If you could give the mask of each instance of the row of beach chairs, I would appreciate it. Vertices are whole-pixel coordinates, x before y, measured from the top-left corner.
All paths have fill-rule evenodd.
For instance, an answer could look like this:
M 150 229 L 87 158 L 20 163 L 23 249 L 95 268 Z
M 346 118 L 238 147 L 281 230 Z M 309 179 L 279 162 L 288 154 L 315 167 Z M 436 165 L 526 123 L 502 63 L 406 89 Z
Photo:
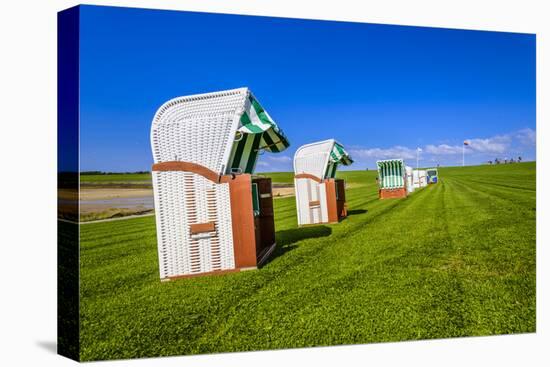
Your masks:
M 247 87 L 231 90 L 180 97 L 168 101 L 159 108 L 153 119 L 151 131 L 151 143 L 154 163 L 152 168 L 160 279 L 166 280 L 199 275 L 216 274 L 257 268 L 268 259 L 275 249 L 275 230 L 271 179 L 254 175 L 258 158 L 263 152 L 278 153 L 288 148 L 289 140 Z M 294 158 L 294 182 L 298 222 L 300 226 L 324 223 L 336 223 L 347 216 L 344 181 L 335 177 L 338 166 L 352 164 L 353 160 L 340 143 L 332 139 L 305 145 L 297 149 Z M 418 181 L 419 188 L 424 175 L 405 166 L 403 160 L 377 161 L 380 192 L 380 198 L 406 196 Z

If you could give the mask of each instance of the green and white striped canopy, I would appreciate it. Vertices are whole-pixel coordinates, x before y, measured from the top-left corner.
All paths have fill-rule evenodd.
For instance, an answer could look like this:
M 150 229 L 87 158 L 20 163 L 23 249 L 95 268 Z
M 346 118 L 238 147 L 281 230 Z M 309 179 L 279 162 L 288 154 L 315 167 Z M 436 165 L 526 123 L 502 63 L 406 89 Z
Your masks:
M 350 155 L 344 150 L 343 146 L 337 143 L 335 143 L 332 150 L 330 154 L 330 162 L 338 164 L 349 165 L 353 163 L 353 161 Z
M 350 165 L 354 162 L 353 161 L 350 155 L 344 150 L 343 146 L 335 142 L 330 154 L 329 161 L 328 163 L 325 177 L 330 178 L 334 178 L 336 174 L 337 164 Z
M 380 188 L 384 189 L 388 189 L 401 188 L 405 186 L 405 182 L 404 178 L 405 174 L 405 165 L 402 159 L 392 159 L 388 160 L 377 161 L 378 173 L 379 184 Z
M 329 162 L 327 168 L 325 176 L 325 178 L 335 178 L 338 164 L 336 163 Z
M 245 106 L 244 111 L 240 118 L 241 125 L 237 131 L 237 139 L 233 146 L 229 161 L 230 170 L 245 173 L 253 173 L 259 153 L 262 150 L 275 153 L 283 151 L 289 146 L 289 142 L 283 132 L 269 115 L 250 92 L 245 102 Z

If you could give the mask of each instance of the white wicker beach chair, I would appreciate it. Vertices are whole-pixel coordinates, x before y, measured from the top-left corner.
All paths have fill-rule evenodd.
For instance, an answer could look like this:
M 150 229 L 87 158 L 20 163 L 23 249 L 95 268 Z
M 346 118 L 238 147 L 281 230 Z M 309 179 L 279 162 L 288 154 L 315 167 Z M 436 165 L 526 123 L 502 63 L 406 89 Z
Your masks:
M 381 160 L 377 161 L 379 192 L 379 199 L 394 198 L 401 198 L 407 196 L 407 184 L 406 167 L 403 159 L 389 159 L 385 160 Z
M 415 189 L 421 188 L 427 186 L 427 175 L 426 170 L 414 170 L 413 173 L 413 185 Z
M 406 180 L 407 193 L 411 193 L 414 191 L 413 178 L 413 168 L 409 166 L 405 166 Z
M 159 108 L 153 119 L 151 131 L 151 142 L 154 161 L 152 172 L 156 217 L 160 278 L 164 279 L 254 267 L 264 260 L 274 248 L 274 227 L 269 222 L 264 231 L 273 231 L 273 235 L 259 236 L 273 239 L 266 250 L 258 251 L 262 245 L 255 232 L 259 230 L 260 205 L 267 206 L 265 218 L 273 222 L 271 188 L 269 179 L 257 182 L 251 177 L 260 151 L 280 152 L 288 147 L 288 140 L 246 87 L 227 91 L 179 97 L 168 101 Z
M 309 144 L 299 147 L 294 156 L 295 188 L 297 212 L 299 225 L 304 225 L 322 223 L 334 223 L 347 216 L 344 181 L 335 178 L 338 165 L 350 165 L 353 161 L 342 145 L 333 139 Z
M 420 183 L 420 179 L 419 170 L 413 170 L 413 185 L 414 189 L 418 189 L 421 188 Z

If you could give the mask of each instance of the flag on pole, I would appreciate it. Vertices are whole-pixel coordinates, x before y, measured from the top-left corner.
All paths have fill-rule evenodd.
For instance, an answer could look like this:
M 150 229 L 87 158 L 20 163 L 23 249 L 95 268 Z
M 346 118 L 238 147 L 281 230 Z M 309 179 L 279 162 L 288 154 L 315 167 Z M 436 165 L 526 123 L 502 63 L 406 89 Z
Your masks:
M 466 165 L 465 164 L 465 146 L 469 146 L 470 142 L 466 140 L 465 139 L 463 143 L 462 154 L 462 166 Z

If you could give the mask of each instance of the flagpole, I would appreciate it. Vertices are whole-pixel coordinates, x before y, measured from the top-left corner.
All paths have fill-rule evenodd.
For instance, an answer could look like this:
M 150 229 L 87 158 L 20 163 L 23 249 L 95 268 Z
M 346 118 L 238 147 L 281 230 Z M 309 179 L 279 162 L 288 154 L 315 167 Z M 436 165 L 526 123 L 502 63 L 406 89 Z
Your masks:
M 464 159 L 464 149 L 465 145 L 463 142 L 462 149 L 462 166 L 464 167 L 465 164 Z
M 418 167 L 416 167 L 418 171 L 419 165 L 419 150 L 417 147 L 417 155 L 416 164 L 417 162 L 416 166 Z

